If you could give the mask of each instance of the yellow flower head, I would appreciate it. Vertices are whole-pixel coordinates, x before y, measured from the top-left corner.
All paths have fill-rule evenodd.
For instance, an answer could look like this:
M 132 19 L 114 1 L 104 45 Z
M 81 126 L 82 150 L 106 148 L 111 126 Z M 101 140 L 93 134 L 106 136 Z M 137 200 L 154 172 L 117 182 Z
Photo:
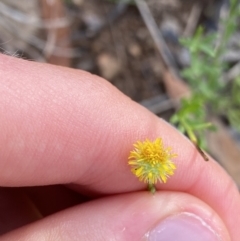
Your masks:
M 172 162 L 172 158 L 175 158 L 177 155 L 171 152 L 171 148 L 169 147 L 165 148 L 163 145 L 163 142 L 161 138 L 157 138 L 156 140 L 152 142 L 148 139 L 143 142 L 138 141 L 134 146 L 135 148 L 132 152 L 131 150 L 128 160 L 128 164 L 132 167 L 131 171 L 138 177 L 140 181 L 143 181 L 149 185 L 154 187 L 158 180 L 161 182 L 166 183 L 168 177 L 174 174 L 174 171 L 176 168 L 175 164 Z

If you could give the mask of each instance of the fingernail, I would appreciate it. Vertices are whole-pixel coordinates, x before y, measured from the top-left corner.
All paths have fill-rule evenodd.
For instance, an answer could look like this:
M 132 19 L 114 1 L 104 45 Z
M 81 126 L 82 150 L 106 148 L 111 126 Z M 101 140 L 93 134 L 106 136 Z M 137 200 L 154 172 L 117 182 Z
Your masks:
M 174 241 L 172 240 L 181 241 L 220 241 L 219 237 L 213 229 L 203 220 L 199 217 L 194 214 L 185 212 L 180 214 L 170 217 L 162 221 L 156 228 L 149 232 L 146 236 L 148 241 Z

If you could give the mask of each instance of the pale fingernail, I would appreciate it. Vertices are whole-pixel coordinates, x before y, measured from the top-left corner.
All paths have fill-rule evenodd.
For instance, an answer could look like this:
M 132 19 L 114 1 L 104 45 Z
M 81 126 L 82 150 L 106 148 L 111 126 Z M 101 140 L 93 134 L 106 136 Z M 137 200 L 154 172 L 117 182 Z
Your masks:
M 203 220 L 199 217 L 194 214 L 185 212 L 180 214 L 167 218 L 146 235 L 148 241 L 174 241 L 172 240 L 181 241 L 219 241 L 221 240 L 214 230 Z

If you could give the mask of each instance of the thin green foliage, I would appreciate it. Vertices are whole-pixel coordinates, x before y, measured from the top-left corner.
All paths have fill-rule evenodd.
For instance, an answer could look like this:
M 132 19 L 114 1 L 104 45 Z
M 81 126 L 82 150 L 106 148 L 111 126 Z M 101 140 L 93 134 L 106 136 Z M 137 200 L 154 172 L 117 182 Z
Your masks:
M 171 121 L 174 124 L 178 125 L 179 130 L 187 134 L 192 142 L 198 147 L 206 149 L 206 144 L 204 140 L 205 132 L 209 128 L 213 130 L 213 126 L 208 121 L 208 116 L 219 115 L 223 114 L 223 109 L 230 122 L 236 129 L 240 130 L 240 78 L 234 80 L 229 83 L 223 79 L 224 73 L 227 69 L 227 65 L 223 60 L 223 55 L 226 53 L 227 45 L 231 36 L 237 31 L 237 25 L 240 14 L 240 4 L 238 0 L 231 0 L 229 10 L 228 16 L 223 24 L 223 28 L 220 33 L 205 34 L 202 27 L 198 28 L 194 36 L 188 39 L 182 39 L 181 42 L 185 47 L 189 49 L 191 56 L 191 65 L 182 71 L 182 77 L 186 79 L 192 88 L 192 94 L 190 98 L 181 100 L 181 106 L 177 112 L 172 116 Z

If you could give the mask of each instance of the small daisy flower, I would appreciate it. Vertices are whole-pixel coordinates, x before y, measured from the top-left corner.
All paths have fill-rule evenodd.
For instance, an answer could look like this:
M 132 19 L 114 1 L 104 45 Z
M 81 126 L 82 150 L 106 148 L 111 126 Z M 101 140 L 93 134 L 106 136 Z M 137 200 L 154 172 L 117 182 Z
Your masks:
M 168 177 L 173 175 L 176 168 L 176 165 L 171 160 L 178 155 L 173 153 L 172 152 L 170 147 L 164 147 L 163 142 L 161 138 L 157 138 L 156 140 L 152 142 L 148 139 L 142 142 L 140 141 L 134 144 L 135 150 L 131 151 L 128 159 L 128 164 L 132 167 L 131 172 L 138 177 L 140 181 L 147 183 L 150 191 L 154 193 L 155 191 L 155 185 L 158 181 L 166 183 Z

